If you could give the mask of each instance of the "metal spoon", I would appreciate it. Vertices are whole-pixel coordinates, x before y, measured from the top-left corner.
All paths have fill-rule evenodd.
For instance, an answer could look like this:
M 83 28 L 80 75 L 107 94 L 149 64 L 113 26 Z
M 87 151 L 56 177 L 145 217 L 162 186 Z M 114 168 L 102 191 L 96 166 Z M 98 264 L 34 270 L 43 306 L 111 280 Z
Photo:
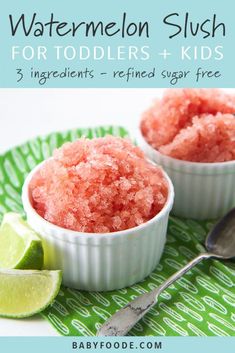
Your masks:
M 163 291 L 188 271 L 202 260 L 212 257 L 220 259 L 229 259 L 235 257 L 235 207 L 223 217 L 213 228 L 208 235 L 205 244 L 208 252 L 202 253 L 173 275 L 157 288 L 148 293 L 141 295 L 118 311 L 108 320 L 102 325 L 97 334 L 99 336 L 125 336 L 137 322 L 157 303 L 158 297 L 162 291 Z

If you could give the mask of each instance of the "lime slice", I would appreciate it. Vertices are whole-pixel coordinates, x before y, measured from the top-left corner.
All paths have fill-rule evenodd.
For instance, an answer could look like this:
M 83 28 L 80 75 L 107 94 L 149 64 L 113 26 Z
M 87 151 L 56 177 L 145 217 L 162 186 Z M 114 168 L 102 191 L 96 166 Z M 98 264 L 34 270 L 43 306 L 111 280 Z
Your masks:
M 37 235 L 28 225 L 22 218 L 19 214 L 13 213 L 8 213 L 4 215 L 4 217 L 0 229 L 0 268 L 13 269 L 13 268 L 20 269 L 41 269 L 43 266 L 43 250 L 42 243 L 40 239 Z
M 54 299 L 58 293 L 61 285 L 62 275 L 61 271 L 51 271 L 43 270 L 45 271 L 29 270 L 7 270 L 0 270 L 0 316 L 5 317 L 18 318 L 29 317 L 45 309 Z

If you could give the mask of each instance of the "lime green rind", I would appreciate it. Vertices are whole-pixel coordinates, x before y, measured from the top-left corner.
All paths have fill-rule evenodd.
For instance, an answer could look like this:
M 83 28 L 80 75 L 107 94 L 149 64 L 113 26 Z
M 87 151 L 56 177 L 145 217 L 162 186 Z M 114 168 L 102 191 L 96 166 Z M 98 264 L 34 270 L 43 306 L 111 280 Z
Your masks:
M 46 270 L 42 271 L 32 270 L 34 271 L 28 270 L 9 270 L 0 270 L 0 279 L 2 275 L 12 276 L 11 275 L 19 276 L 18 282 L 19 280 L 23 284 L 24 276 L 31 275 L 35 276 L 44 274 L 48 275 L 48 279 L 53 279 L 53 289 L 47 299 L 43 304 L 31 311 L 14 314 L 10 314 L 2 311 L 0 311 L 0 317 L 18 319 L 30 317 L 34 315 L 39 313 L 47 308 L 51 304 L 52 304 L 59 292 L 62 280 L 62 271 L 59 270 L 51 271 Z M 0 295 L 3 291 L 4 281 L 0 281 Z M 30 298 L 30 290 L 28 287 L 25 293 Z M 37 303 L 36 297 L 32 299 Z M 4 294 L 7 295 L 7 293 Z
M 22 216 L 16 213 L 11 212 L 5 214 L 0 228 L 0 268 L 17 269 L 42 269 L 44 257 L 42 243 L 39 237 L 28 225 L 22 218 Z
M 41 270 L 43 267 L 44 257 L 44 253 L 41 241 L 36 241 L 32 240 L 31 245 L 26 251 L 23 255 L 21 259 L 12 269 L 18 269 Z

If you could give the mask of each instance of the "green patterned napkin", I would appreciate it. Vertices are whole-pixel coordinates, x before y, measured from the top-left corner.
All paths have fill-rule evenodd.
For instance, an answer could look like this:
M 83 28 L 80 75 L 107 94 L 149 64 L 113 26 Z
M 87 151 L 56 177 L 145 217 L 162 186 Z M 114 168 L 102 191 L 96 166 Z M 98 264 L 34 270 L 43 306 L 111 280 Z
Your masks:
M 201 336 L 235 336 L 235 264 L 231 262 L 221 262 L 214 260 L 205 260 L 160 295 L 159 302 L 131 331 L 129 335 L 138 336 L 190 336 L 194 335 Z M 129 288 L 103 293 L 78 291 L 63 287 L 54 303 L 43 312 L 42 316 L 48 320 L 62 335 L 87 336 L 95 335 L 98 328 L 117 310 L 139 295 L 156 287 L 195 256 L 202 250 L 205 237 L 212 224 L 211 222 L 199 222 L 171 217 L 168 229 L 168 240 L 160 263 L 152 274 L 143 281 Z M 90 138 L 107 134 L 112 134 L 118 136 L 125 136 L 129 134 L 122 127 L 100 127 L 93 129 L 83 129 L 73 130 L 62 133 L 54 133 L 42 138 L 37 138 L 11 150 L 0 157 L 0 219 L 7 211 L 15 211 L 23 213 L 21 201 L 21 190 L 25 177 L 34 166 L 52 154 L 53 149 L 60 146 L 67 141 L 72 141 L 84 135 Z

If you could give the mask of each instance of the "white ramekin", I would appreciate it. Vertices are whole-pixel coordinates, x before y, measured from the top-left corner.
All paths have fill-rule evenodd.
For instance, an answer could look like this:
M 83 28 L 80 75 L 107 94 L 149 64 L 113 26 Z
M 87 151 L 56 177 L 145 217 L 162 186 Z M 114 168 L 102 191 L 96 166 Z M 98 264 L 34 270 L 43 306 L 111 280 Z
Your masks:
M 22 192 L 22 200 L 28 223 L 42 238 L 45 256 L 45 268 L 52 269 L 61 269 L 63 272 L 63 281 L 64 285 L 78 289 L 92 291 L 106 291 L 123 288 L 131 285 L 142 280 L 151 273 L 158 263 L 162 254 L 166 239 L 166 234 L 169 215 L 172 208 L 174 197 L 174 191 L 173 186 L 168 176 L 164 173 L 169 185 L 169 192 L 167 201 L 162 211 L 149 221 L 137 227 L 122 231 L 103 234 L 95 233 L 84 233 L 68 230 L 57 226 L 43 219 L 33 208 L 31 202 L 31 197 L 29 193 L 29 184 L 33 174 L 41 167 L 41 163 L 28 175 L 25 181 Z
M 175 159 L 160 153 L 147 143 L 139 129 L 136 134 L 136 139 L 138 144 L 142 149 L 150 160 L 162 166 L 173 182 L 175 193 L 175 199 L 172 213 L 181 217 L 197 219 L 214 219 L 222 216 L 230 209 L 235 206 L 235 161 L 216 163 L 205 163 L 189 162 Z

